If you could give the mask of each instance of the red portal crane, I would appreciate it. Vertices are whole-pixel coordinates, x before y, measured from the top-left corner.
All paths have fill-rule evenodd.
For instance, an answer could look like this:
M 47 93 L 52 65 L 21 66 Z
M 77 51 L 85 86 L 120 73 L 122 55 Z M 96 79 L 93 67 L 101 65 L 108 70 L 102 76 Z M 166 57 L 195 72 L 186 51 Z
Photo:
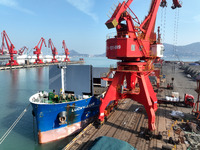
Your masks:
M 105 96 L 101 99 L 100 112 L 98 119 L 100 124 L 104 123 L 104 119 L 107 115 L 107 112 L 105 110 L 108 104 L 112 101 L 114 101 L 114 105 L 118 105 L 118 100 L 125 98 L 130 98 L 140 103 L 145 107 L 148 117 L 148 126 L 149 130 L 155 130 L 155 113 L 157 109 L 157 98 L 149 79 L 149 75 L 153 70 L 153 66 L 152 64 L 155 59 L 163 56 L 164 45 L 156 43 L 156 33 L 154 33 L 155 23 L 157 13 L 161 0 L 152 0 L 150 9 L 148 14 L 142 23 L 140 23 L 138 18 L 129 7 L 133 0 L 129 0 L 119 3 L 110 19 L 105 23 L 108 28 L 116 28 L 117 33 L 118 34 L 114 36 L 107 39 L 106 44 L 106 56 L 110 59 L 116 59 L 121 61 L 117 63 L 117 67 L 113 78 L 109 78 L 109 76 L 103 79 L 111 82 L 106 92 Z M 174 7 L 179 7 L 178 0 L 176 0 L 178 3 L 174 3 Z M 124 83 L 126 79 L 126 87 Z M 131 14 L 135 15 L 132 18 Z
M 14 66 L 19 65 L 15 59 L 14 61 L 13 55 L 18 53 L 17 52 L 17 51 L 13 49 L 15 48 L 11 41 L 10 40 L 6 32 L 5 31 L 5 30 L 1 33 L 2 37 L 2 51 L 1 49 L 3 55 L 3 49 L 5 48 L 5 44 L 4 41 L 5 40 L 7 47 L 9 51 L 10 56 L 10 60 L 9 61 L 6 65 Z
M 39 64 L 43 64 L 43 62 L 39 57 L 39 56 L 41 53 L 41 51 L 43 43 L 45 44 L 45 48 L 46 46 L 45 39 L 42 37 L 37 45 L 37 46 L 34 47 L 35 51 L 33 53 L 37 55 L 37 59 L 35 60 L 34 65 L 35 63 Z M 39 45 L 40 45 L 40 46 L 39 47 Z
M 64 60 L 64 62 L 70 61 L 70 59 L 68 57 L 70 53 L 69 52 L 68 47 L 67 49 L 64 39 L 62 43 L 62 48 L 64 48 L 66 57 Z
M 23 47 L 19 50 L 18 51 L 18 55 L 21 55 L 26 51 L 24 50 L 28 51 L 28 48 L 25 46 Z
M 49 49 L 51 47 L 53 58 L 51 62 L 52 63 L 56 63 L 59 61 L 54 57 L 58 54 L 57 50 L 54 45 L 51 39 L 49 39 L 48 44 Z

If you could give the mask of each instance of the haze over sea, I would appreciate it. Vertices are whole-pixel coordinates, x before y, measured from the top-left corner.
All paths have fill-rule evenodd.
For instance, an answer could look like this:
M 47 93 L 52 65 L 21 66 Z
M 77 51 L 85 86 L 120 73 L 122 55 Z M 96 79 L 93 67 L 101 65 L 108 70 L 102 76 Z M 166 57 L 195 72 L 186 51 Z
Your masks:
M 18 117 L 29 103 L 29 97 L 38 91 L 46 90 L 50 91 L 48 87 L 49 67 L 42 67 L 40 68 L 32 68 L 26 69 L 12 70 L 0 71 L 0 84 L 1 82 L 0 91 L 0 139 L 12 124 Z M 31 105 L 28 110 L 19 122 L 15 127 L 10 133 L 0 146 L 0 150 L 49 150 L 62 149 L 68 142 L 72 140 L 74 136 L 69 137 L 56 142 L 52 142 L 47 144 L 39 145 L 37 143 L 37 133 L 33 132 L 36 125 L 32 115 L 32 110 Z M 110 60 L 104 57 L 91 57 L 89 58 L 84 58 L 86 64 L 91 64 L 96 67 L 105 67 L 116 66 L 116 60 Z M 194 61 L 199 60 L 198 58 Z

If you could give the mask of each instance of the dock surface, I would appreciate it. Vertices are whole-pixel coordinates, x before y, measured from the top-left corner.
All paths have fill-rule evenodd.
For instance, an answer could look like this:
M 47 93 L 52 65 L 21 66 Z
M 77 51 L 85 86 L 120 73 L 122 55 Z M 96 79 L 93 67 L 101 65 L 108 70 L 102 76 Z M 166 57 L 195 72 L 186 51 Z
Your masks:
M 0 70 L 8 70 L 17 69 L 30 68 L 39 67 L 43 67 L 53 65 L 57 65 L 61 63 L 59 62 L 57 63 L 50 63 L 36 64 L 27 64 L 15 66 L 0 66 Z M 83 61 L 70 61 L 65 63 L 68 65 L 73 64 L 82 64 L 85 62 Z
M 91 124 L 87 127 L 63 149 L 68 150 L 68 149 L 73 150 L 87 150 L 95 139 L 101 136 L 107 136 L 116 138 L 127 142 L 138 150 L 147 150 L 162 149 L 163 144 L 175 149 L 182 150 L 186 150 L 188 146 L 188 143 L 170 144 L 168 142 L 170 136 L 174 141 L 178 141 L 182 136 L 182 132 L 175 134 L 173 127 L 175 124 L 182 123 L 186 122 L 186 120 L 173 120 L 170 114 L 173 110 L 183 112 L 189 115 L 188 119 L 193 119 L 191 114 L 192 108 L 180 107 L 169 104 L 159 104 L 158 109 L 156 113 L 156 131 L 152 134 L 157 135 L 160 133 L 162 135 L 162 139 L 153 138 L 150 140 L 145 139 L 142 134 L 148 127 L 148 120 L 146 112 L 143 106 L 135 101 L 129 99 L 121 100 L 118 106 L 118 109 L 111 113 L 108 119 L 100 129 L 97 129 Z M 172 91 L 179 92 L 181 98 L 183 99 L 185 93 L 192 94 L 196 100 L 197 95 L 194 90 L 196 87 L 196 81 L 186 77 L 184 70 L 179 69 L 178 65 L 168 63 L 163 66 L 162 70 L 162 74 L 166 75 L 166 80 L 161 86 L 158 91 L 158 98 L 166 95 L 170 95 Z M 168 83 L 170 83 L 172 76 L 174 79 L 174 90 L 166 89 Z

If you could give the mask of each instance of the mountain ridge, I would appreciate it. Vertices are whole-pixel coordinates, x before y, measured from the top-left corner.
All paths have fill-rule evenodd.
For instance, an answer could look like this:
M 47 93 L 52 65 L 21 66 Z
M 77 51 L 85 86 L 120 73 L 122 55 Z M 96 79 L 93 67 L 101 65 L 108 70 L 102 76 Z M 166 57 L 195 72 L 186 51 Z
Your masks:
M 164 57 L 173 57 L 177 56 L 182 57 L 199 57 L 200 59 L 200 42 L 194 42 L 196 43 L 192 43 L 187 45 L 177 46 L 175 46 L 172 44 L 165 43 L 163 44 L 165 48 L 164 55 Z M 94 54 L 96 55 L 84 54 L 80 53 L 75 50 L 70 50 L 70 55 L 68 56 L 73 57 L 106 57 L 106 52 L 102 54 Z

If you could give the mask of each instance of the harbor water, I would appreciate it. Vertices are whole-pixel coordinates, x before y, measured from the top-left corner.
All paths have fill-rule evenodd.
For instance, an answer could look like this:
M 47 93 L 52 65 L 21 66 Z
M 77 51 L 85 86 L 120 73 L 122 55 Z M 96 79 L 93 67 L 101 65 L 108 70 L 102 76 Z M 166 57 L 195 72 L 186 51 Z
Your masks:
M 38 91 L 44 90 L 49 91 L 48 85 L 49 71 L 49 67 L 43 67 L 39 68 L 33 68 L 14 70 L 8 70 L 0 71 L 0 131 L 0 139 L 4 134 L 19 116 L 28 105 L 29 103 L 29 97 Z M 37 142 L 36 123 L 32 115 L 32 108 L 33 107 L 29 106 L 28 110 L 21 119 L 11 131 L 5 139 L 0 145 L 0 150 L 54 150 L 61 149 L 65 146 L 72 140 L 74 136 L 71 136 L 58 141 L 40 145 Z M 84 58 L 86 63 L 84 64 L 92 64 L 96 67 L 110 67 L 110 65 L 114 66 L 116 63 L 116 61 L 105 59 L 107 58 L 101 57 L 96 58 Z

